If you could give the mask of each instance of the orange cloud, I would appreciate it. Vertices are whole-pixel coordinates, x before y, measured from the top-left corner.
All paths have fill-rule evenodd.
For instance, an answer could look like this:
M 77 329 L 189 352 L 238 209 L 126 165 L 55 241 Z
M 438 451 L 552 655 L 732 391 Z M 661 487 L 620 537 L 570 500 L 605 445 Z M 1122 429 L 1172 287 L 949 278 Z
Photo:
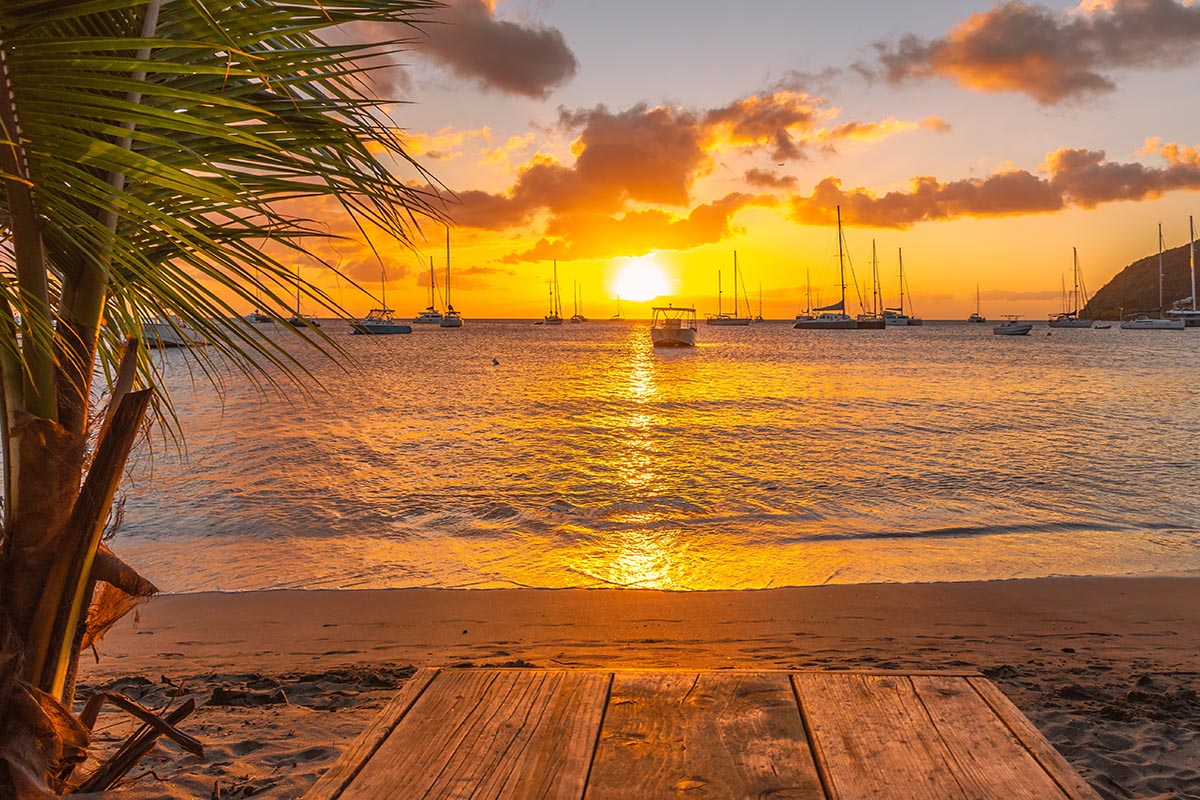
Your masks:
M 788 216 L 802 224 L 827 224 L 833 221 L 836 206 L 842 206 L 844 221 L 863 226 L 905 228 L 919 222 L 971 217 L 992 217 L 1055 212 L 1068 207 L 1091 208 L 1104 203 L 1152 198 L 1173 190 L 1200 190 L 1200 160 L 1190 160 L 1177 154 L 1195 153 L 1195 148 L 1161 145 L 1166 167 L 1151 167 L 1138 163 L 1119 163 L 1107 161 L 1104 151 L 1062 148 L 1047 155 L 1038 175 L 1026 170 L 1009 170 L 982 177 L 944 183 L 931 176 L 914 177 L 908 190 L 876 194 L 862 187 L 846 191 L 835 177 L 827 178 L 817 185 L 810 196 L 791 196 Z
M 469 142 L 491 142 L 492 132 L 489 127 L 471 130 L 458 130 L 447 126 L 433 135 L 426 135 L 418 133 L 408 133 L 404 135 L 404 143 L 409 155 L 434 160 L 449 160 L 462 156 L 461 148 Z
M 980 92 L 1025 92 L 1043 106 L 1115 89 L 1113 69 L 1160 69 L 1195 63 L 1200 57 L 1200 5 L 1172 0 L 1087 0 L 1067 14 L 1059 15 L 1044 7 L 1009 1 L 985 13 L 974 14 L 943 37 L 927 41 L 906 33 L 896 44 L 877 43 L 878 56 L 876 65 L 855 65 L 861 72 L 896 83 L 915 78 L 940 77 Z

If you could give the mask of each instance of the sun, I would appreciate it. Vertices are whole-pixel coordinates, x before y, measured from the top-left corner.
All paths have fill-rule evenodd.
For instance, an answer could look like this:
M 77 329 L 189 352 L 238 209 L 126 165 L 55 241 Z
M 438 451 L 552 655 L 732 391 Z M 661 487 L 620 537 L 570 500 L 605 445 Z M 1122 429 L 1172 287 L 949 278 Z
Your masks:
M 620 298 L 636 302 L 646 302 L 669 293 L 670 289 L 670 280 L 666 272 L 653 256 L 644 256 L 637 258 L 629 259 L 621 268 L 613 283 L 613 290 Z

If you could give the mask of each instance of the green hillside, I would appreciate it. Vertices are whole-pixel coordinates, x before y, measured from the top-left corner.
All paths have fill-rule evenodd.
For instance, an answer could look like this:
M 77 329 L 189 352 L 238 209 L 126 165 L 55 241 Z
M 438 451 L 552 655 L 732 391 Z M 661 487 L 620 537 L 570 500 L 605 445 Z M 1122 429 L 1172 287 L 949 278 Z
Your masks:
M 1157 310 L 1159 306 L 1158 253 L 1154 253 L 1128 265 L 1094 295 L 1084 309 L 1083 316 L 1092 319 L 1118 319 L 1122 308 L 1127 312 Z M 1168 310 L 1174 301 L 1191 296 L 1191 287 L 1189 245 L 1185 245 L 1165 251 L 1163 255 L 1164 286 L 1163 293 L 1164 305 Z

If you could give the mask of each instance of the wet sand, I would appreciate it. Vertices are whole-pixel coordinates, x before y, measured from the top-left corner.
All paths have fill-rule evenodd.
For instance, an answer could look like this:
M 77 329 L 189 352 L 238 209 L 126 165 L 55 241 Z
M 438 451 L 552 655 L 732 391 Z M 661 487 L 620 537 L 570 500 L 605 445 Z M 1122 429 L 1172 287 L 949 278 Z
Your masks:
M 1200 799 L 1200 577 L 1067 578 L 971 583 L 854 585 L 736 592 L 672 593 L 638 590 L 436 590 L 298 591 L 175 595 L 156 598 L 113 630 L 100 646 L 101 661 L 83 666 L 80 696 L 99 688 L 123 690 L 156 708 L 179 696 L 194 696 L 201 707 L 181 726 L 207 743 L 204 760 L 162 743 L 113 796 L 126 798 L 245 797 L 298 798 L 335 759 L 417 666 L 526 666 L 532 668 L 773 668 L 977 669 L 992 679 L 1105 798 Z M 128 725 L 104 728 L 99 738 L 111 748 Z

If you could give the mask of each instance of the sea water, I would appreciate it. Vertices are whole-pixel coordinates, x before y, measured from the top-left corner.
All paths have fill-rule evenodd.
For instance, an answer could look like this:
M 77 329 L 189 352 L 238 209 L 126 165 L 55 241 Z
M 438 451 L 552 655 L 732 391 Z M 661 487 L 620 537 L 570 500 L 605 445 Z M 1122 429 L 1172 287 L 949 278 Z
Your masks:
M 276 367 L 256 381 L 218 363 L 210 377 L 197 367 L 195 352 L 165 350 L 154 355 L 184 434 L 185 451 L 157 435 L 138 446 L 113 547 L 166 591 L 389 587 L 632 587 L 693 590 L 890 581 L 947 581 L 1067 575 L 1159 574 L 1200 571 L 1200 331 L 1054 330 L 1038 325 L 1029 337 L 993 337 L 989 325 L 943 324 L 879 331 L 798 331 L 779 321 L 738 328 L 701 327 L 697 348 L 656 352 L 646 322 L 622 321 L 540 326 L 525 322 L 468 320 L 462 330 L 417 327 L 410 336 L 351 337 L 346 323 L 327 321 L 324 329 L 345 352 L 334 361 L 263 325 L 298 360 L 299 381 L 288 381 Z

